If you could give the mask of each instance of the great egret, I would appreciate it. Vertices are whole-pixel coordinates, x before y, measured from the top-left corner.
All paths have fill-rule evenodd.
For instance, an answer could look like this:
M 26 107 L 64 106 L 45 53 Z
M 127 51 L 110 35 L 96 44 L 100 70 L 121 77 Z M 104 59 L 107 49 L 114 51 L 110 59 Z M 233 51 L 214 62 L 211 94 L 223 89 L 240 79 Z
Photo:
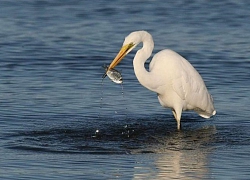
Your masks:
M 115 58 L 109 66 L 109 70 L 113 68 L 133 49 L 142 42 L 143 43 L 143 47 L 137 51 L 133 61 L 134 71 L 137 78 L 141 85 L 152 91 L 157 93 L 160 104 L 166 108 L 171 108 L 174 116 L 177 122 L 177 129 L 180 130 L 180 123 L 182 111 L 189 110 L 193 110 L 199 114 L 202 118 L 209 118 L 217 113 L 213 105 L 213 100 L 207 89 L 203 80 L 199 73 L 195 69 L 187 60 L 177 53 L 168 49 L 163 50 L 155 54 L 149 66 L 149 71 L 145 70 L 144 64 L 151 55 L 154 47 L 154 43 L 151 35 L 145 31 L 136 31 L 131 33 L 126 37 L 122 47 Z

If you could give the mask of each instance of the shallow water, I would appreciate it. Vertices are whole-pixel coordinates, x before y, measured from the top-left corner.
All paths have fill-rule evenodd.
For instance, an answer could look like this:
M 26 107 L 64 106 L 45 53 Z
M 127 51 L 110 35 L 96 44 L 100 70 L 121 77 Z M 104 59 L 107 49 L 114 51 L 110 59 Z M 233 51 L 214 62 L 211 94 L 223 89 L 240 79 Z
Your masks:
M 6 179 L 116 179 L 249 179 L 250 156 L 249 109 L 250 46 L 249 1 L 208 2 L 204 1 L 185 2 L 179 1 L 168 2 L 162 1 L 155 2 L 147 1 L 119 1 L 113 2 L 99 1 L 94 3 L 75 0 L 69 3 L 58 1 L 11 1 L 0 1 L 0 58 L 0 132 L 1 136 L 0 147 L 0 177 Z M 142 29 L 149 31 L 153 36 L 155 43 L 154 53 L 165 48 L 173 49 L 188 59 L 201 74 L 214 98 L 217 115 L 209 120 L 204 119 L 191 112 L 184 112 L 182 118 L 182 131 L 176 131 L 176 123 L 170 111 L 161 107 L 155 94 L 142 87 L 138 82 L 133 72 L 132 61 L 135 52 L 131 52 L 117 68 L 123 75 L 123 87 L 106 79 L 102 82 L 103 64 L 109 64 L 118 51 L 125 37 L 132 31 Z

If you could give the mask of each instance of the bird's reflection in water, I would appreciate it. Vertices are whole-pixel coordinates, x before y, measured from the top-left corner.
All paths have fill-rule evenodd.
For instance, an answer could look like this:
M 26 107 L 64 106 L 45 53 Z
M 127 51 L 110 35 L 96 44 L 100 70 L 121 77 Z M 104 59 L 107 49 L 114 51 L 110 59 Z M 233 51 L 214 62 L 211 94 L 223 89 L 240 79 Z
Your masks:
M 157 156 L 152 156 L 152 164 L 145 166 L 145 163 L 143 159 L 133 168 L 135 168 L 134 179 L 142 179 L 146 178 L 153 177 L 157 179 L 201 179 L 208 178 L 209 170 L 208 165 L 208 156 L 213 149 L 212 144 L 214 140 L 214 136 L 216 132 L 215 126 L 210 126 L 202 129 L 189 131 L 183 131 L 177 132 L 168 137 L 162 137 L 157 139 L 160 145 L 153 147 L 149 148 L 152 152 L 158 153 Z

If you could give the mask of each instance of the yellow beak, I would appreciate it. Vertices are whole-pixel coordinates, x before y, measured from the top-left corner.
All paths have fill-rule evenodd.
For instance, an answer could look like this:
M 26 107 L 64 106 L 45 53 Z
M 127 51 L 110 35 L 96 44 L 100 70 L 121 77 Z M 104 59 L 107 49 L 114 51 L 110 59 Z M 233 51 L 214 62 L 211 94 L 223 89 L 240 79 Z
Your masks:
M 108 68 L 108 70 L 112 69 L 113 68 L 118 64 L 119 64 L 120 61 L 130 52 L 129 50 L 135 45 L 132 43 L 125 45 L 122 47 L 117 55 L 111 63 Z

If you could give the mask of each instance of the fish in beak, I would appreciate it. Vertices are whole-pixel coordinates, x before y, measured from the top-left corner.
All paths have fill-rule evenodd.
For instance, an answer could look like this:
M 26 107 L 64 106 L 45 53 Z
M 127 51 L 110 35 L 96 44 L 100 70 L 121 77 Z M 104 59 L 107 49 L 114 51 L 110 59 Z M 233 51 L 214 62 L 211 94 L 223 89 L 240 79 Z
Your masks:
M 107 75 L 114 83 L 121 84 L 123 81 L 122 76 L 120 72 L 114 69 L 113 68 L 108 70 L 108 66 L 104 65 L 103 67 L 105 70 L 106 71 L 102 78 L 105 78 Z

